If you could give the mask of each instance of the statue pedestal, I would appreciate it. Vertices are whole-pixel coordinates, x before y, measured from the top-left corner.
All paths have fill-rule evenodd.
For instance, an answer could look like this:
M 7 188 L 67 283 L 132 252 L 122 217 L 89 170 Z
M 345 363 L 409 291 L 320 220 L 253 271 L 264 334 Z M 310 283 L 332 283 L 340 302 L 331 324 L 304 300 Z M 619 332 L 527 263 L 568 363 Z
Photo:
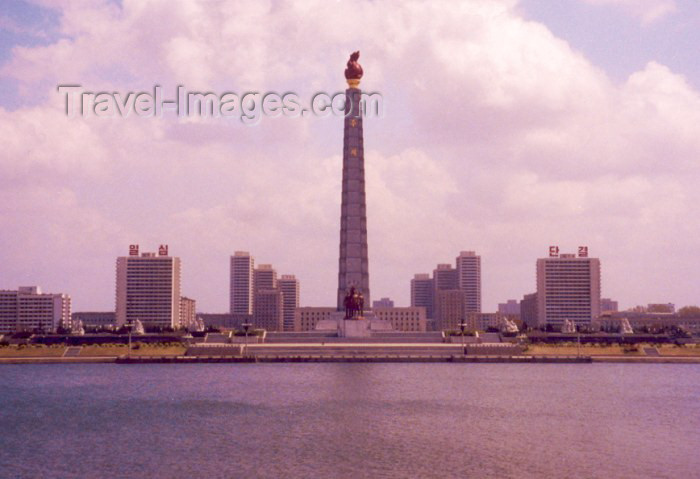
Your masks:
M 371 320 L 366 318 L 366 317 L 354 319 L 344 319 L 344 313 L 343 318 L 338 321 L 338 333 L 339 337 L 356 338 L 367 338 L 371 336 L 371 328 L 370 330 Z
M 367 338 L 371 337 L 373 332 L 386 331 L 394 331 L 390 321 L 378 319 L 372 311 L 367 311 L 362 318 L 352 319 L 345 319 L 345 312 L 333 312 L 330 319 L 320 321 L 316 327 L 316 331 L 329 331 L 336 330 L 338 337 L 349 338 Z

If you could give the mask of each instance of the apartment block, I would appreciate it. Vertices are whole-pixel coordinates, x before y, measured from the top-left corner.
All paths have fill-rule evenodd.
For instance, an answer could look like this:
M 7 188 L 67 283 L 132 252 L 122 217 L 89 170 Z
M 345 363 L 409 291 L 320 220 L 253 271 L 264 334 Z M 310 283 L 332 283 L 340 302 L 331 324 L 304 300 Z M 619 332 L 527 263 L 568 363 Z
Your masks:
M 169 256 L 167 245 L 160 245 L 158 253 L 146 252 L 139 254 L 138 245 L 131 245 L 128 256 L 117 258 L 116 267 L 116 319 L 117 327 L 139 320 L 145 328 L 178 328 L 180 324 L 181 290 L 181 265 L 180 258 Z
M 558 249 L 550 248 L 550 257 L 538 259 L 536 264 L 537 270 L 537 310 L 539 326 L 551 325 L 557 327 L 561 327 L 566 319 L 570 320 L 579 325 L 588 325 L 600 316 L 601 308 L 600 302 L 601 294 L 601 272 L 599 259 L 588 257 L 588 251 L 586 247 L 579 247 L 579 257 L 574 254 L 558 254 Z
M 0 333 L 7 333 L 21 331 L 55 332 L 59 327 L 70 328 L 71 322 L 71 298 L 66 294 L 44 294 L 38 286 L 18 287 L 18 290 L 6 290 L 0 291 Z

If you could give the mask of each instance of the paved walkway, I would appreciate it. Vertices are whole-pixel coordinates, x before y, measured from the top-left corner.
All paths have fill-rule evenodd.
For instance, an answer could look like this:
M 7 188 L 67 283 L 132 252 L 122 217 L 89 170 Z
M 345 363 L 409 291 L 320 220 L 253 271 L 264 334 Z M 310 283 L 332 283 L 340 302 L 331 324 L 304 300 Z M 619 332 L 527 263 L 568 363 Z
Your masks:
M 79 356 L 82 349 L 82 347 L 77 346 L 79 347 L 67 347 L 63 355 L 63 357 L 77 357 Z

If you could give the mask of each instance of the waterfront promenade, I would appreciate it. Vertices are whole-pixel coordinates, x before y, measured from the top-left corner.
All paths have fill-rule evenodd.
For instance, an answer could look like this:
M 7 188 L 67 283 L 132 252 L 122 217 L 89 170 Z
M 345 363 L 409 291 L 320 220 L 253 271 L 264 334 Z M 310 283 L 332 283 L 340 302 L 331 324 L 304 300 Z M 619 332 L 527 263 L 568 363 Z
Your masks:
M 556 349 L 550 348 L 547 354 L 537 354 L 537 348 L 528 351 L 514 345 L 505 345 L 501 343 L 473 345 L 467 345 L 466 351 L 461 344 L 349 343 L 310 344 L 304 343 L 264 344 L 200 344 L 185 348 L 164 348 L 152 347 L 129 351 L 124 348 L 77 348 L 73 347 L 29 348 L 1 351 L 0 364 L 59 363 L 121 363 L 128 364 L 151 363 L 185 363 L 218 362 L 242 363 L 257 362 L 438 362 L 461 363 L 501 362 L 516 363 L 573 363 L 608 362 L 631 363 L 689 363 L 700 364 L 700 354 L 677 354 L 680 350 L 672 354 L 663 354 L 664 350 L 642 351 L 638 354 L 604 354 L 606 349 L 583 347 L 578 354 L 570 348 L 561 348 L 561 354 L 551 354 Z M 689 352 L 696 353 L 689 348 Z

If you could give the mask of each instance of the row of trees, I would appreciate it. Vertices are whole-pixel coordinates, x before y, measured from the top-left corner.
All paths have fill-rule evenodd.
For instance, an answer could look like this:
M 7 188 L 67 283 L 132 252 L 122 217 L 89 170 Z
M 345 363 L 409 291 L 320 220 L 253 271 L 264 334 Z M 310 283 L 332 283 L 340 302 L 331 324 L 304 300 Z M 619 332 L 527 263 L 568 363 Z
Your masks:
M 639 305 L 628 309 L 627 312 L 644 313 L 671 313 L 672 305 L 659 304 L 646 306 Z M 700 306 L 689 305 L 680 308 L 677 312 L 678 316 L 689 317 L 700 316 Z

